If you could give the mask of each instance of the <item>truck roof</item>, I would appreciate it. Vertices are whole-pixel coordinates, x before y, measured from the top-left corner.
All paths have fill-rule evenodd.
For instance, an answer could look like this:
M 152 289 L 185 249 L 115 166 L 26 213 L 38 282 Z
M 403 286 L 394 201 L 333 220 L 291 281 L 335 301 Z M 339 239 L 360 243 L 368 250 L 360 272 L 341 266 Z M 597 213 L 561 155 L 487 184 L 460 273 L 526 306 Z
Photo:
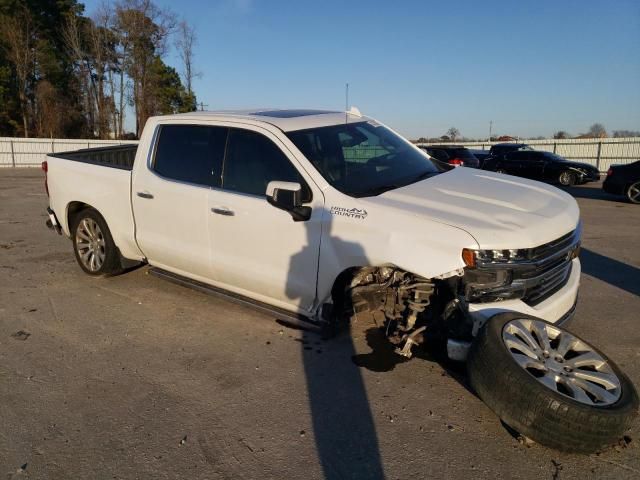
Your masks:
M 196 120 L 223 120 L 236 119 L 249 120 L 253 122 L 272 124 L 285 132 L 341 124 L 347 122 L 367 121 L 372 119 L 362 115 L 355 109 L 348 112 L 332 110 L 304 109 L 282 109 L 264 108 L 262 109 L 205 111 L 200 111 L 164 116 L 155 118 L 165 120 L 174 118 L 183 120 L 192 118 Z

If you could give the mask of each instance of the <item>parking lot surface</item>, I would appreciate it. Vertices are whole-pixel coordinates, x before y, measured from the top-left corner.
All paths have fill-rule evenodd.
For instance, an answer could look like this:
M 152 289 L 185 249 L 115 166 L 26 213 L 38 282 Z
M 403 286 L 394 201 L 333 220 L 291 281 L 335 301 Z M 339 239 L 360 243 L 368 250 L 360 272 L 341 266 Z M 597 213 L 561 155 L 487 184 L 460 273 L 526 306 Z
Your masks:
M 97 479 L 168 478 L 210 479 L 359 478 L 411 479 L 416 478 L 526 478 L 640 478 L 640 426 L 638 421 L 618 447 L 590 456 L 571 455 L 519 442 L 466 386 L 463 369 L 420 358 L 398 363 L 366 322 L 356 322 L 350 335 L 323 342 L 316 334 L 277 323 L 276 318 L 149 276 L 147 266 L 107 280 L 90 278 L 76 265 L 70 241 L 45 228 L 47 199 L 39 169 L 0 169 L 0 476 L 7 478 Z M 584 223 L 582 288 L 572 331 L 604 350 L 640 387 L 640 208 L 602 193 L 598 184 L 570 189 L 580 204 Z

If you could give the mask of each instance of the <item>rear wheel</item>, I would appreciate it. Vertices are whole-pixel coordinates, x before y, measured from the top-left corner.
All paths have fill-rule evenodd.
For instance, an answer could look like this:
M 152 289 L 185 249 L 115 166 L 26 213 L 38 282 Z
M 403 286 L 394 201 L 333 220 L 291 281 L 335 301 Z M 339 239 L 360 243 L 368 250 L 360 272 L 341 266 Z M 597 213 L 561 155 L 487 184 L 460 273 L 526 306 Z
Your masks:
M 537 318 L 517 313 L 506 313 L 494 316 L 482 328 L 471 348 L 468 365 L 471 384 L 483 401 L 508 425 L 522 434 L 544 445 L 564 451 L 591 453 L 613 444 L 621 437 L 630 425 L 638 409 L 638 397 L 633 385 L 614 363 L 598 350 L 577 336 L 554 325 Z
M 93 208 L 88 208 L 77 213 L 73 219 L 71 232 L 75 256 L 80 267 L 89 275 L 98 276 L 115 275 L 122 271 L 120 255 L 105 221 L 101 215 Z
M 630 202 L 636 204 L 640 204 L 640 181 L 639 181 L 632 184 L 628 187 L 626 191 L 626 195 Z
M 568 171 L 562 171 L 558 177 L 558 181 L 561 185 L 566 186 L 571 186 L 575 184 L 577 179 L 575 173 Z

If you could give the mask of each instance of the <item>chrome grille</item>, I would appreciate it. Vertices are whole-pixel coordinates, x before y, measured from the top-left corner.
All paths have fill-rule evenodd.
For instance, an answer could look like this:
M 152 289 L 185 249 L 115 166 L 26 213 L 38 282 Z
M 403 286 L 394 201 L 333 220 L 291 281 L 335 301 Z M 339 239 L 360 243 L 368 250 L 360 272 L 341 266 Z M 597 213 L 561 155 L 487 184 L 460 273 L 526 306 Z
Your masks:
M 535 279 L 536 281 L 534 285 L 526 289 L 525 294 L 522 300 L 529 305 L 533 306 L 540 303 L 564 286 L 569 278 L 572 266 L 571 260 L 565 260 L 555 267 L 550 269 Z
M 530 249 L 530 259 L 535 261 L 541 259 L 552 256 L 556 253 L 565 249 L 574 243 L 575 230 L 553 241 L 534 248 Z
M 528 249 L 525 258 L 515 261 L 497 263 L 496 261 L 479 262 L 477 268 L 465 271 L 465 294 L 470 302 L 492 302 L 512 298 L 519 298 L 530 306 L 539 304 L 561 289 L 567 282 L 571 273 L 572 261 L 575 257 L 580 244 L 581 230 L 581 223 L 577 229 L 554 240 L 540 246 Z M 499 279 L 498 272 L 508 272 L 510 280 L 508 284 L 498 284 L 492 285 L 491 281 Z

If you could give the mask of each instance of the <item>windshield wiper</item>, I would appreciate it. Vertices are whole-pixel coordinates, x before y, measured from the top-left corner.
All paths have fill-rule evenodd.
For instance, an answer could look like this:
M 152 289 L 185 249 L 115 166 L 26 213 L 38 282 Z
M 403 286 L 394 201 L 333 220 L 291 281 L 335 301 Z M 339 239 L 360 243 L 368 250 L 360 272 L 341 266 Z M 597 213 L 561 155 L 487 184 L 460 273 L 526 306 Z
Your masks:
M 419 181 L 430 177 L 438 174 L 441 172 L 438 172 L 426 171 L 422 173 L 411 179 L 406 185 L 413 183 L 415 183 Z
M 399 188 L 405 185 L 388 184 L 390 185 L 383 185 L 370 188 L 366 190 L 353 192 L 352 195 L 359 197 L 376 196 L 381 194 L 387 191 Z
M 425 171 L 418 175 L 409 179 L 408 181 L 401 181 L 391 184 L 387 184 L 379 186 L 376 186 L 366 190 L 354 192 L 351 194 L 357 197 L 376 196 L 391 190 L 403 187 L 417 182 L 435 175 L 439 174 L 440 172 Z

